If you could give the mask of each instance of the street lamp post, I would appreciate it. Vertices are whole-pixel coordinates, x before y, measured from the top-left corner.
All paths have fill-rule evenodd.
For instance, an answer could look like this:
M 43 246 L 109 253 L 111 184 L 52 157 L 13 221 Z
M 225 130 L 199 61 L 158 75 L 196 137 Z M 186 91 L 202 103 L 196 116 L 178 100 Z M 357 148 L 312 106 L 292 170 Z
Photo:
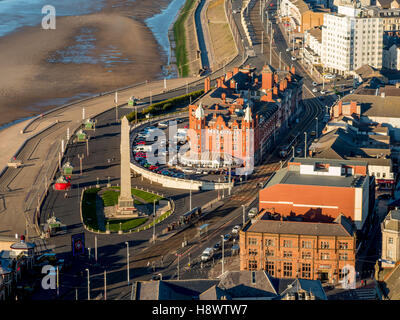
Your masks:
M 104 270 L 104 300 L 107 300 L 107 287 L 106 274 L 106 270 Z
M 261 54 L 263 54 L 263 46 L 264 38 L 263 40 L 264 36 L 264 31 L 262 31 L 261 44 Z
M 315 118 L 316 122 L 316 136 L 318 139 L 318 117 Z
M 270 60 L 270 65 L 272 65 L 272 44 L 273 34 L 273 30 L 271 29 L 272 30 L 272 34 L 270 40 L 270 52 L 269 56 Z
M 95 235 L 95 261 L 97 265 L 97 235 Z
M 242 205 L 243 211 L 243 228 L 245 224 L 245 205 Z
M 86 268 L 85 270 L 87 271 L 87 288 L 88 300 L 90 300 L 90 276 L 89 269 Z
M 190 204 L 189 202 L 190 206 L 190 212 L 192 209 L 192 181 L 191 179 L 190 192 L 190 200 L 189 198 Z
M 155 209 L 155 198 L 153 201 L 153 244 L 155 241 L 155 218 L 156 214 Z
M 222 241 L 222 271 L 221 275 L 224 274 L 224 237 L 225 236 L 221 235 Z
M 82 177 L 82 161 L 84 158 L 84 154 L 78 154 L 78 157 L 80 161 L 80 174 Z
M 130 281 L 129 268 L 129 242 L 126 241 L 125 243 L 127 247 L 127 280 L 128 286 Z
M 307 158 L 307 132 L 304 132 L 305 136 L 305 145 L 304 154 L 304 158 Z

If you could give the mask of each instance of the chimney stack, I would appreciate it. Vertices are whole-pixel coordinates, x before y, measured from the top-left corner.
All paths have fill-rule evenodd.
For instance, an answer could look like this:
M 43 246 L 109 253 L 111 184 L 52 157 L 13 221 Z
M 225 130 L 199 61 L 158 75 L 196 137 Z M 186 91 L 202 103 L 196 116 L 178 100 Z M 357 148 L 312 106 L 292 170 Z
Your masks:
M 263 70 L 262 71 L 262 90 L 265 92 L 269 90 L 270 89 L 272 89 L 274 80 L 273 79 L 273 74 L 271 70 L 268 66 L 264 66 Z

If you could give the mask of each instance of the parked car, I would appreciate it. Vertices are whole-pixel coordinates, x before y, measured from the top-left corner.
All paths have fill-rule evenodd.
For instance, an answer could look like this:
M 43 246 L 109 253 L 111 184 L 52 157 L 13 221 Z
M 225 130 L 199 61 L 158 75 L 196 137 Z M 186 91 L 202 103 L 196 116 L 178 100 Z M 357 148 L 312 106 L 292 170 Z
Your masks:
M 318 89 L 317 88 L 313 88 L 312 91 L 313 93 L 317 93 L 318 91 Z
M 301 149 L 303 148 L 297 148 L 296 150 L 296 154 L 299 155 L 301 154 L 303 150 Z
M 135 145 L 144 145 L 147 143 L 143 140 L 135 142 Z
M 201 261 L 207 261 L 211 259 L 213 257 L 214 253 L 214 249 L 212 248 L 206 248 L 203 252 L 201 256 Z
M 290 52 L 291 50 L 291 48 L 289 46 L 287 49 L 286 47 L 286 52 Z
M 334 79 L 336 76 L 332 74 L 326 74 L 325 73 L 324 78 L 329 79 Z
M 213 247 L 214 251 L 217 251 L 221 249 L 221 242 L 216 243 Z
M 223 239 L 224 242 L 226 242 L 230 240 L 232 236 L 231 237 L 231 233 L 230 235 L 229 233 L 225 235 Z
M 249 218 L 251 218 L 255 217 L 258 213 L 258 209 L 255 207 L 254 207 L 250 209 L 248 213 Z
M 148 168 L 153 171 L 158 169 L 158 166 L 152 165 Z
M 294 57 L 293 55 L 291 58 L 292 61 L 295 61 L 296 59 L 295 55 Z
M 322 90 L 319 92 L 322 94 L 326 94 L 326 91 Z
M 237 225 L 235 226 L 234 226 L 232 230 L 232 234 L 238 234 L 239 231 L 241 227 L 239 226 L 241 225 Z
M 313 86 L 317 86 L 318 84 L 318 83 L 314 81 L 312 84 Z
M 161 174 L 169 176 L 167 175 L 170 175 L 169 171 L 165 170 L 164 169 L 161 173 Z
M 382 194 L 378 196 L 378 197 L 379 200 L 383 199 L 381 200 L 386 200 L 391 199 L 391 195 L 389 194 Z

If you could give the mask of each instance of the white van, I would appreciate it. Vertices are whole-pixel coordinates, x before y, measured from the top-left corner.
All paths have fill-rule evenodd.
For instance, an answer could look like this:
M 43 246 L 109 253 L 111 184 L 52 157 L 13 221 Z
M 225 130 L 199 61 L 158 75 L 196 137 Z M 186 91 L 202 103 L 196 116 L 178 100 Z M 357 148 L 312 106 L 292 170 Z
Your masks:
M 258 209 L 255 207 L 254 207 L 250 209 L 248 213 L 249 218 L 254 218 L 258 213 Z
M 213 257 L 214 253 L 214 249 L 212 248 L 206 248 L 203 252 L 201 256 L 201 261 L 207 261 L 211 259 Z

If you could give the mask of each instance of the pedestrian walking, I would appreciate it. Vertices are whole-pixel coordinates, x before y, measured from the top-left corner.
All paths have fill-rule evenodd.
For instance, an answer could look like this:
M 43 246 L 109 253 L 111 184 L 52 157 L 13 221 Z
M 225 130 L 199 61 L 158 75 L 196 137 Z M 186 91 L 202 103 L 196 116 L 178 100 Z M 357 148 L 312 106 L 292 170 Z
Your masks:
M 65 192 L 64 197 L 65 198 L 69 197 L 68 196 L 67 192 Z

